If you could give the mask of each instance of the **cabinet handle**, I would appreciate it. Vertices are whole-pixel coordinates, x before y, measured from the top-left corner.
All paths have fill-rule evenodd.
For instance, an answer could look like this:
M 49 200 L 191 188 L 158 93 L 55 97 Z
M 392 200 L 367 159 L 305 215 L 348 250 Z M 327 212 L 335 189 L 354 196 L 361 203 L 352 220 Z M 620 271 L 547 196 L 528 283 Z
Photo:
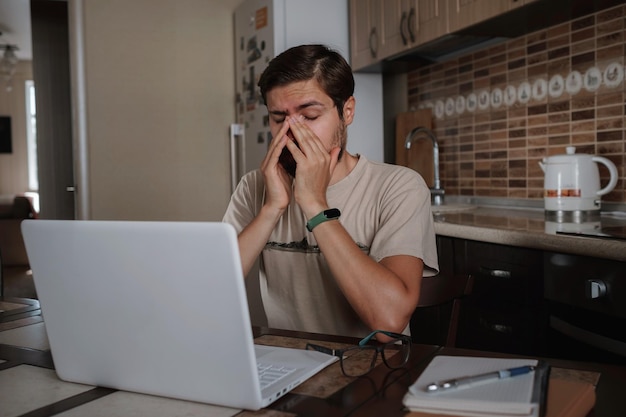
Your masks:
M 414 27 L 416 19 L 416 15 L 415 8 L 411 8 L 409 14 L 407 26 L 410 37 L 411 43 L 414 43 L 416 39 L 415 35 L 412 28 Z
M 483 327 L 488 329 L 489 330 L 504 334 L 512 334 L 513 332 L 513 327 L 508 325 L 495 323 L 491 323 L 484 319 L 480 319 L 480 323 Z
M 402 12 L 400 24 L 400 33 L 403 45 L 407 46 L 407 37 L 405 33 L 405 26 L 408 32 L 408 28 L 407 17 L 406 12 Z
M 373 27 L 370 32 L 369 40 L 369 44 L 370 52 L 373 58 L 376 58 L 377 54 L 377 44 L 378 46 L 377 32 L 375 27 Z
M 607 286 L 605 282 L 601 280 L 594 279 L 590 279 L 586 281 L 586 286 L 585 291 L 587 299 L 596 299 L 601 298 L 606 296 L 607 292 Z
M 511 271 L 495 269 L 488 268 L 481 266 L 479 270 L 481 274 L 486 275 L 493 277 L 500 278 L 511 278 L 512 274 Z

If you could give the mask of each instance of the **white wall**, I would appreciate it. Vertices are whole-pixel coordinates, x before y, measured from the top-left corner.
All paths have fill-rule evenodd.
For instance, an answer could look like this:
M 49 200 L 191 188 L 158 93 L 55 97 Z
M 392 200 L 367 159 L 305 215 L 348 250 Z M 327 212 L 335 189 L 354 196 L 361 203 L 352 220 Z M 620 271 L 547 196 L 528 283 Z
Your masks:
M 383 132 L 383 83 L 382 74 L 354 73 L 355 83 L 355 116 L 353 122 L 348 128 L 348 133 L 347 150 L 353 154 L 360 154 L 366 156 L 369 160 L 379 162 L 384 162 Z
M 234 118 L 234 80 L 233 13 L 236 3 L 231 0 L 70 0 L 70 14 L 79 11 L 79 22 L 71 21 L 71 32 L 83 34 L 84 52 L 79 65 L 84 67 L 84 102 L 75 99 L 76 115 L 83 115 L 87 162 L 88 210 L 86 218 L 101 219 L 182 220 L 220 220 L 229 200 L 229 169 L 228 126 Z

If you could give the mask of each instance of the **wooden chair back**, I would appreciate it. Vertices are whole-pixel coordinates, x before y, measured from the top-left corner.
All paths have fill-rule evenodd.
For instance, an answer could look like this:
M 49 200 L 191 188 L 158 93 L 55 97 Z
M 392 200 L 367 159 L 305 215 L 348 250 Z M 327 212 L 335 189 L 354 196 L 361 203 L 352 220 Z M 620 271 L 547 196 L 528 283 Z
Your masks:
M 474 278 L 470 275 L 452 275 L 440 274 L 435 276 L 422 278 L 422 282 L 419 302 L 411 320 L 411 331 L 414 342 L 436 344 L 451 347 L 455 345 L 462 299 L 471 293 Z

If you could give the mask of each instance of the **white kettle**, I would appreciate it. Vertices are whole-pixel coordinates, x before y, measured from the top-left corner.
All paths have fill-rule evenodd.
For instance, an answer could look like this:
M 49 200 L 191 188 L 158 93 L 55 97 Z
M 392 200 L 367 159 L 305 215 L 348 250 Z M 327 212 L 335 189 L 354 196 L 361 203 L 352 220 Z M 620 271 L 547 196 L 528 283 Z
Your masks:
M 599 215 L 600 205 L 600 197 L 612 191 L 617 183 L 618 177 L 617 168 L 613 162 L 604 157 L 575 153 L 576 147 L 566 147 L 566 154 L 553 156 L 544 158 L 539 164 L 544 172 L 544 203 L 546 212 L 584 212 L 591 211 Z M 597 163 L 603 164 L 609 169 L 610 179 L 605 187 L 601 188 Z

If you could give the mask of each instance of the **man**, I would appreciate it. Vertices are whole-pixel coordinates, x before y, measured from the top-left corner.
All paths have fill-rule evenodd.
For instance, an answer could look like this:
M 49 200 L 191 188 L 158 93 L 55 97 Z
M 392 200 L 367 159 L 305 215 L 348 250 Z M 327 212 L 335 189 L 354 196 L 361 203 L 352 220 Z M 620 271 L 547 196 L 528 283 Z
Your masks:
M 237 228 L 243 269 L 246 275 L 260 255 L 261 292 L 270 327 L 363 337 L 373 329 L 407 333 L 409 320 L 418 302 L 422 274 L 435 275 L 438 266 L 429 190 L 419 174 L 407 168 L 368 161 L 363 155 L 351 155 L 346 150 L 347 128 L 353 120 L 355 111 L 354 80 L 350 67 L 338 53 L 320 45 L 305 45 L 289 49 L 271 61 L 258 83 L 269 114 L 270 128 L 273 138 L 260 168 L 243 177 L 232 197 L 224 219 Z

